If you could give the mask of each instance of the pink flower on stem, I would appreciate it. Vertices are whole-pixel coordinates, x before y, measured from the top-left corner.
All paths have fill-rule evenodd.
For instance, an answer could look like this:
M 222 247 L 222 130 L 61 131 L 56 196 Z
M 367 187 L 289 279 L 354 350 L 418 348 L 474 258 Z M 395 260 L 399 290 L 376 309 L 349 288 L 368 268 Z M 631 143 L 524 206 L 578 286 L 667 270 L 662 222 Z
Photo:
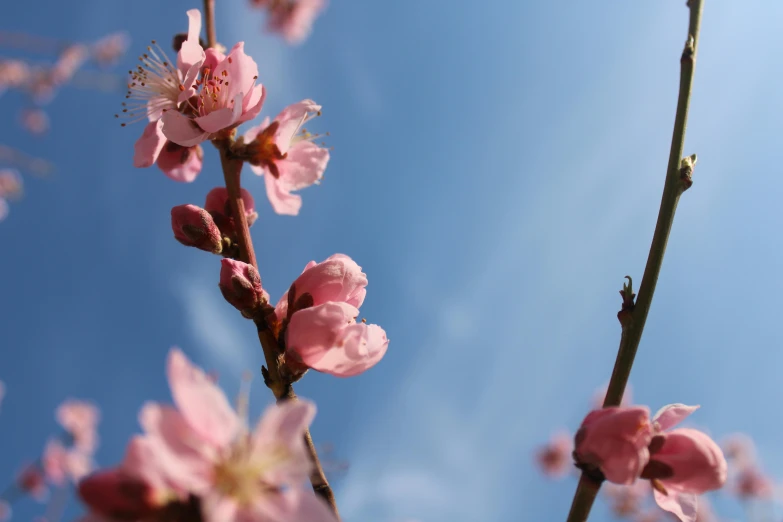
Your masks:
M 541 471 L 547 476 L 554 478 L 559 478 L 565 476 L 572 467 L 573 438 L 566 432 L 559 432 L 552 436 L 551 440 L 543 447 L 536 452 L 536 460 Z
M 267 27 L 268 31 L 281 34 L 289 44 L 299 44 L 310 35 L 314 21 L 326 7 L 326 0 L 264 0 L 254 3 L 261 7 L 266 7 L 268 11 Z
M 296 520 L 311 522 L 331 522 L 335 520 L 327 505 L 302 485 L 307 481 L 311 465 L 304 443 L 303 436 L 315 413 L 314 404 L 299 400 L 286 402 L 268 409 L 253 430 L 249 431 L 245 421 L 233 410 L 224 394 L 201 369 L 195 366 L 177 349 L 172 349 L 168 361 L 168 377 L 176 407 L 150 403 L 143 407 L 140 418 L 155 457 L 150 461 L 165 469 L 167 477 L 176 477 L 175 482 L 189 493 L 199 497 L 204 522 L 222 522 Z
M 661 508 L 675 515 L 683 522 L 695 522 L 698 512 L 698 495 L 723 487 L 727 478 L 727 463 L 719 446 L 707 435 L 697 430 L 686 428 L 671 429 L 699 407 L 680 404 L 673 404 L 663 407 L 654 418 L 655 434 L 650 445 L 650 459 L 641 476 L 650 480 L 654 490 L 655 501 Z
M 163 123 L 160 119 L 165 111 L 178 111 L 180 106 L 187 105 L 188 101 L 196 92 L 195 86 L 206 58 L 205 53 L 198 40 L 201 29 L 201 13 L 196 8 L 187 12 L 189 23 L 187 38 L 183 41 L 177 55 L 176 63 L 171 62 L 164 51 L 154 42 L 140 58 L 141 63 L 134 72 L 129 70 L 131 77 L 126 98 L 132 101 L 123 104 L 122 116 L 131 118 L 131 122 L 147 119 L 149 122 L 134 147 L 134 167 L 143 168 L 156 164 L 171 179 L 182 182 L 191 182 L 196 178 L 202 167 L 203 150 L 197 146 L 184 147 L 168 141 L 162 131 Z
M 270 124 L 267 118 L 259 126 L 249 129 L 244 136 L 248 158 L 251 168 L 257 175 L 264 175 L 267 195 L 276 214 L 297 215 L 302 205 L 301 196 L 290 193 L 315 184 L 322 178 L 330 157 L 329 150 L 312 142 L 320 136 L 311 134 L 302 126 L 313 118 L 319 116 L 321 107 L 311 100 L 303 100 L 284 109 Z
M 733 491 L 741 500 L 756 499 L 768 499 L 772 497 L 774 492 L 774 486 L 771 480 L 757 468 L 749 466 L 741 470 L 734 479 Z
M 364 372 L 379 362 L 385 354 L 389 343 L 384 330 L 380 326 L 355 321 L 359 314 L 358 308 L 363 303 L 366 293 L 367 277 L 349 256 L 337 253 L 321 263 L 310 262 L 288 291 L 279 301 L 275 310 L 279 321 L 288 321 L 286 332 L 287 361 L 294 365 L 302 365 L 322 372 L 341 377 L 348 377 Z
M 591 411 L 585 418 L 576 434 L 574 457 L 579 467 L 588 473 L 598 469 L 608 481 L 626 485 L 634 483 L 649 460 L 649 452 L 648 447 L 653 435 L 653 428 L 649 415 L 649 408 L 642 406 L 634 407 L 612 407 Z
M 216 254 L 222 253 L 222 236 L 212 217 L 207 211 L 196 206 L 188 204 L 173 207 L 171 211 L 172 228 L 175 239 L 184 245 L 193 247 Z
M 258 77 L 258 67 L 254 60 L 244 53 L 244 42 L 239 42 L 231 50 L 227 56 L 213 49 L 209 50 L 204 63 L 201 77 L 195 81 L 195 92 L 176 110 L 167 109 L 162 118 L 163 125 L 161 130 L 166 138 L 184 147 L 192 147 L 206 140 L 212 139 L 220 131 L 232 129 L 244 122 L 255 118 L 259 113 L 263 104 L 265 93 L 263 86 L 254 84 Z

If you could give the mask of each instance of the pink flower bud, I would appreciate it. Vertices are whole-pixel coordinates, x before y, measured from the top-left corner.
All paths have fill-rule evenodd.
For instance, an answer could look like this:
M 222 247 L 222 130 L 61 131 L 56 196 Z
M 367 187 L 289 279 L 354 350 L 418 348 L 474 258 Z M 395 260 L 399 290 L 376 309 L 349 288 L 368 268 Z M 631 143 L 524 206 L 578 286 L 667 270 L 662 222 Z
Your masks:
M 306 293 L 312 297 L 312 306 L 317 306 L 329 302 L 343 302 L 356 308 L 360 307 L 365 298 L 368 281 L 360 266 L 353 261 L 349 256 L 342 254 L 334 254 L 320 264 L 312 261 L 307 265 L 301 275 L 296 279 L 291 287 L 295 294 L 293 298 L 294 302 Z M 284 319 L 288 312 L 288 304 L 291 297 L 288 291 L 283 296 L 276 306 L 276 311 L 279 319 Z
M 355 319 L 359 312 L 357 308 L 345 302 L 329 302 L 302 310 L 293 314 L 287 330 L 287 354 L 296 361 L 316 370 L 340 377 L 347 377 L 359 374 L 375 365 L 384 356 L 389 342 L 383 329 L 376 325 L 368 325 L 363 322 L 357 324 Z
M 216 187 L 207 194 L 205 208 L 216 220 L 222 231 L 226 234 L 235 234 L 232 213 L 227 189 L 224 187 Z M 245 189 L 241 189 L 241 196 L 244 206 L 248 226 L 252 226 L 258 216 L 254 206 L 254 200 L 251 194 Z
M 202 250 L 218 254 L 222 251 L 222 236 L 209 213 L 205 209 L 189 204 L 173 207 L 171 211 L 172 223 L 175 238 L 184 245 L 198 248 Z
M 649 459 L 648 447 L 653 435 L 653 431 L 648 408 L 641 406 L 634 407 L 614 407 L 595 410 L 588 414 L 576 434 L 574 456 L 579 466 L 586 470 L 598 468 L 608 481 L 620 484 L 632 484 L 640 474 Z
M 230 304 L 239 310 L 247 317 L 252 316 L 253 311 L 268 299 L 268 294 L 262 289 L 260 275 L 252 265 L 230 259 L 223 259 L 221 269 L 219 286 L 224 297 Z
M 154 489 L 141 479 L 131 477 L 119 469 L 110 469 L 95 473 L 81 481 L 78 487 L 78 494 L 87 506 L 94 512 L 101 515 L 122 520 L 135 520 L 144 518 L 156 512 L 160 506 L 155 498 Z

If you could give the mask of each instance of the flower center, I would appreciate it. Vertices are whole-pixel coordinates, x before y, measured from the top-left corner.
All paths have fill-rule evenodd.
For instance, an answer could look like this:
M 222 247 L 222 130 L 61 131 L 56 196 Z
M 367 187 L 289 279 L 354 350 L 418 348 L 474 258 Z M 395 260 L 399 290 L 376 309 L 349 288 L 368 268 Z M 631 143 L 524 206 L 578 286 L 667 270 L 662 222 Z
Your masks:
M 221 494 L 231 498 L 241 506 L 248 506 L 255 502 L 260 496 L 278 491 L 276 487 L 265 480 L 265 474 L 288 458 L 284 451 L 265 452 L 261 455 L 254 455 L 250 446 L 250 441 L 245 436 L 233 446 L 228 456 L 217 461 L 213 470 L 215 487 Z
M 129 70 L 130 80 L 126 97 L 130 101 L 123 103 L 122 116 L 131 120 L 120 124 L 133 123 L 151 117 L 153 121 L 158 119 L 165 110 L 176 108 L 179 94 L 184 88 L 180 71 L 172 64 L 161 47 L 153 39 L 152 46 L 147 47 L 147 52 L 138 57 L 141 63 L 136 70 Z M 116 118 L 122 117 L 117 114 Z

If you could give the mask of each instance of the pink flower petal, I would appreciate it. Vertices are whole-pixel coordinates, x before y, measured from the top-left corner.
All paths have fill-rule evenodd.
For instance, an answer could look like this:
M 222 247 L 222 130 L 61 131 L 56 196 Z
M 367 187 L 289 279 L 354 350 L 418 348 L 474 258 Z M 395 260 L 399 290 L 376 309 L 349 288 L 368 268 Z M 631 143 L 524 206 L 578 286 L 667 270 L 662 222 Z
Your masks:
M 698 510 L 698 497 L 694 494 L 683 493 L 672 490 L 666 495 L 657 490 L 654 490 L 654 499 L 660 508 L 673 514 L 682 522 L 696 522 Z
M 192 364 L 179 349 L 173 348 L 169 354 L 168 367 L 168 378 L 174 400 L 182 414 L 192 427 L 205 440 L 210 442 L 219 447 L 223 447 L 229 444 L 236 434 L 240 426 L 240 421 L 227 399 L 223 391 L 214 384 L 201 369 Z
M 227 107 L 214 110 L 206 115 L 197 117 L 193 120 L 200 128 L 209 133 L 217 132 L 234 124 L 241 111 L 241 105 L 235 104 L 234 108 Z M 236 101 L 242 102 L 239 94 Z
M 159 120 L 148 123 L 143 132 L 141 137 L 137 140 L 134 146 L 134 166 L 138 168 L 145 168 L 149 167 L 155 163 L 166 142 L 166 139 L 162 131 L 163 122 Z
M 280 452 L 287 457 L 264 472 L 265 481 L 273 485 L 300 484 L 307 479 L 311 469 L 311 462 L 305 448 L 303 437 L 306 430 L 310 425 L 315 415 L 316 409 L 314 404 L 303 400 L 296 400 L 269 407 L 259 421 L 252 435 L 252 451 L 256 458 L 263 460 L 265 455 Z
M 171 141 L 184 147 L 191 147 L 199 144 L 208 138 L 209 133 L 204 131 L 191 119 L 176 111 L 170 110 L 165 112 L 161 118 L 162 126 L 161 130 L 166 138 Z
M 302 204 L 302 200 L 301 196 L 295 194 L 291 194 L 280 181 L 272 176 L 268 172 L 265 176 L 265 183 L 267 196 L 275 212 L 282 215 L 298 215 Z
M 308 113 L 320 111 L 321 107 L 312 100 L 307 99 L 288 106 L 281 111 L 275 119 L 279 124 L 275 141 L 281 153 L 285 154 L 291 146 L 291 142 L 301 126 Z
M 237 122 L 241 123 L 252 120 L 260 113 L 265 99 L 266 91 L 262 84 L 257 84 L 245 96 L 243 100 L 243 114 L 238 118 Z
M 265 117 L 261 124 L 257 126 L 252 127 L 246 131 L 244 135 L 243 135 L 245 143 L 249 143 L 255 140 L 258 134 L 267 127 L 269 126 L 270 121 L 269 117 Z M 250 166 L 257 175 L 263 175 L 263 169 L 259 167 L 254 167 Z
M 656 428 L 660 431 L 669 430 L 689 416 L 701 406 L 698 405 L 694 406 L 690 406 L 678 403 L 663 406 L 654 416 L 652 421 L 656 424 Z
M 201 30 L 201 12 L 197 9 L 192 9 L 186 12 L 189 20 L 188 36 L 181 46 L 177 59 L 178 69 L 185 74 L 193 65 L 202 63 L 205 59 L 205 54 L 199 42 L 199 38 Z
M 158 157 L 157 165 L 164 174 L 175 181 L 188 183 L 194 181 L 202 169 L 203 157 L 203 151 L 200 145 L 193 147 L 182 147 L 171 142 L 162 149 Z
M 310 186 L 322 178 L 330 157 L 329 150 L 321 147 L 309 141 L 301 141 L 296 143 L 289 149 L 287 158 L 277 162 L 280 175 L 280 180 L 289 190 L 298 190 Z
M 324 501 L 319 498 L 311 491 L 304 491 L 297 489 L 290 489 L 275 495 L 269 495 L 261 498 L 253 505 L 252 510 L 247 513 L 248 517 L 242 520 L 253 521 L 276 522 L 336 522 L 336 519 Z
M 224 85 L 225 93 L 221 91 L 221 97 L 225 96 L 226 100 L 234 99 L 237 95 L 242 94 L 242 99 L 253 90 L 258 74 L 258 68 L 256 62 L 244 52 L 244 42 L 238 42 L 231 50 L 228 54 L 225 60 L 220 63 L 215 70 L 214 76 L 217 78 L 224 78 L 223 71 L 226 71 L 226 80 L 230 82 L 227 88 Z M 240 107 L 242 103 L 240 100 Z

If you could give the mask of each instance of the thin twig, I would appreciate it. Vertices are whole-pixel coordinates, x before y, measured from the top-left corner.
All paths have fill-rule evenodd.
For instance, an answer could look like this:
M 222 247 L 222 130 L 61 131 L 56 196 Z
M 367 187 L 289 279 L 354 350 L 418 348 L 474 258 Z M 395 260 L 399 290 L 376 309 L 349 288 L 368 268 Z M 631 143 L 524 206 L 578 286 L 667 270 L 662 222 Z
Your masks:
M 216 36 L 216 31 L 214 19 L 214 7 L 215 3 L 214 0 L 204 0 L 205 21 L 207 34 L 207 44 L 208 48 L 212 48 L 216 46 L 217 41 Z
M 689 0 L 687 4 L 690 9 L 688 38 L 681 57 L 680 87 L 671 147 L 665 183 L 657 222 L 638 296 L 632 312 L 623 324 L 620 346 L 604 402 L 604 407 L 620 405 L 644 328 L 661 268 L 666 247 L 680 196 L 692 183 L 690 178 L 695 157 L 683 160 L 683 153 L 687 119 L 692 87 L 696 54 L 703 4 L 703 0 Z M 583 474 L 574 496 L 567 522 L 586 522 L 600 486 Z

